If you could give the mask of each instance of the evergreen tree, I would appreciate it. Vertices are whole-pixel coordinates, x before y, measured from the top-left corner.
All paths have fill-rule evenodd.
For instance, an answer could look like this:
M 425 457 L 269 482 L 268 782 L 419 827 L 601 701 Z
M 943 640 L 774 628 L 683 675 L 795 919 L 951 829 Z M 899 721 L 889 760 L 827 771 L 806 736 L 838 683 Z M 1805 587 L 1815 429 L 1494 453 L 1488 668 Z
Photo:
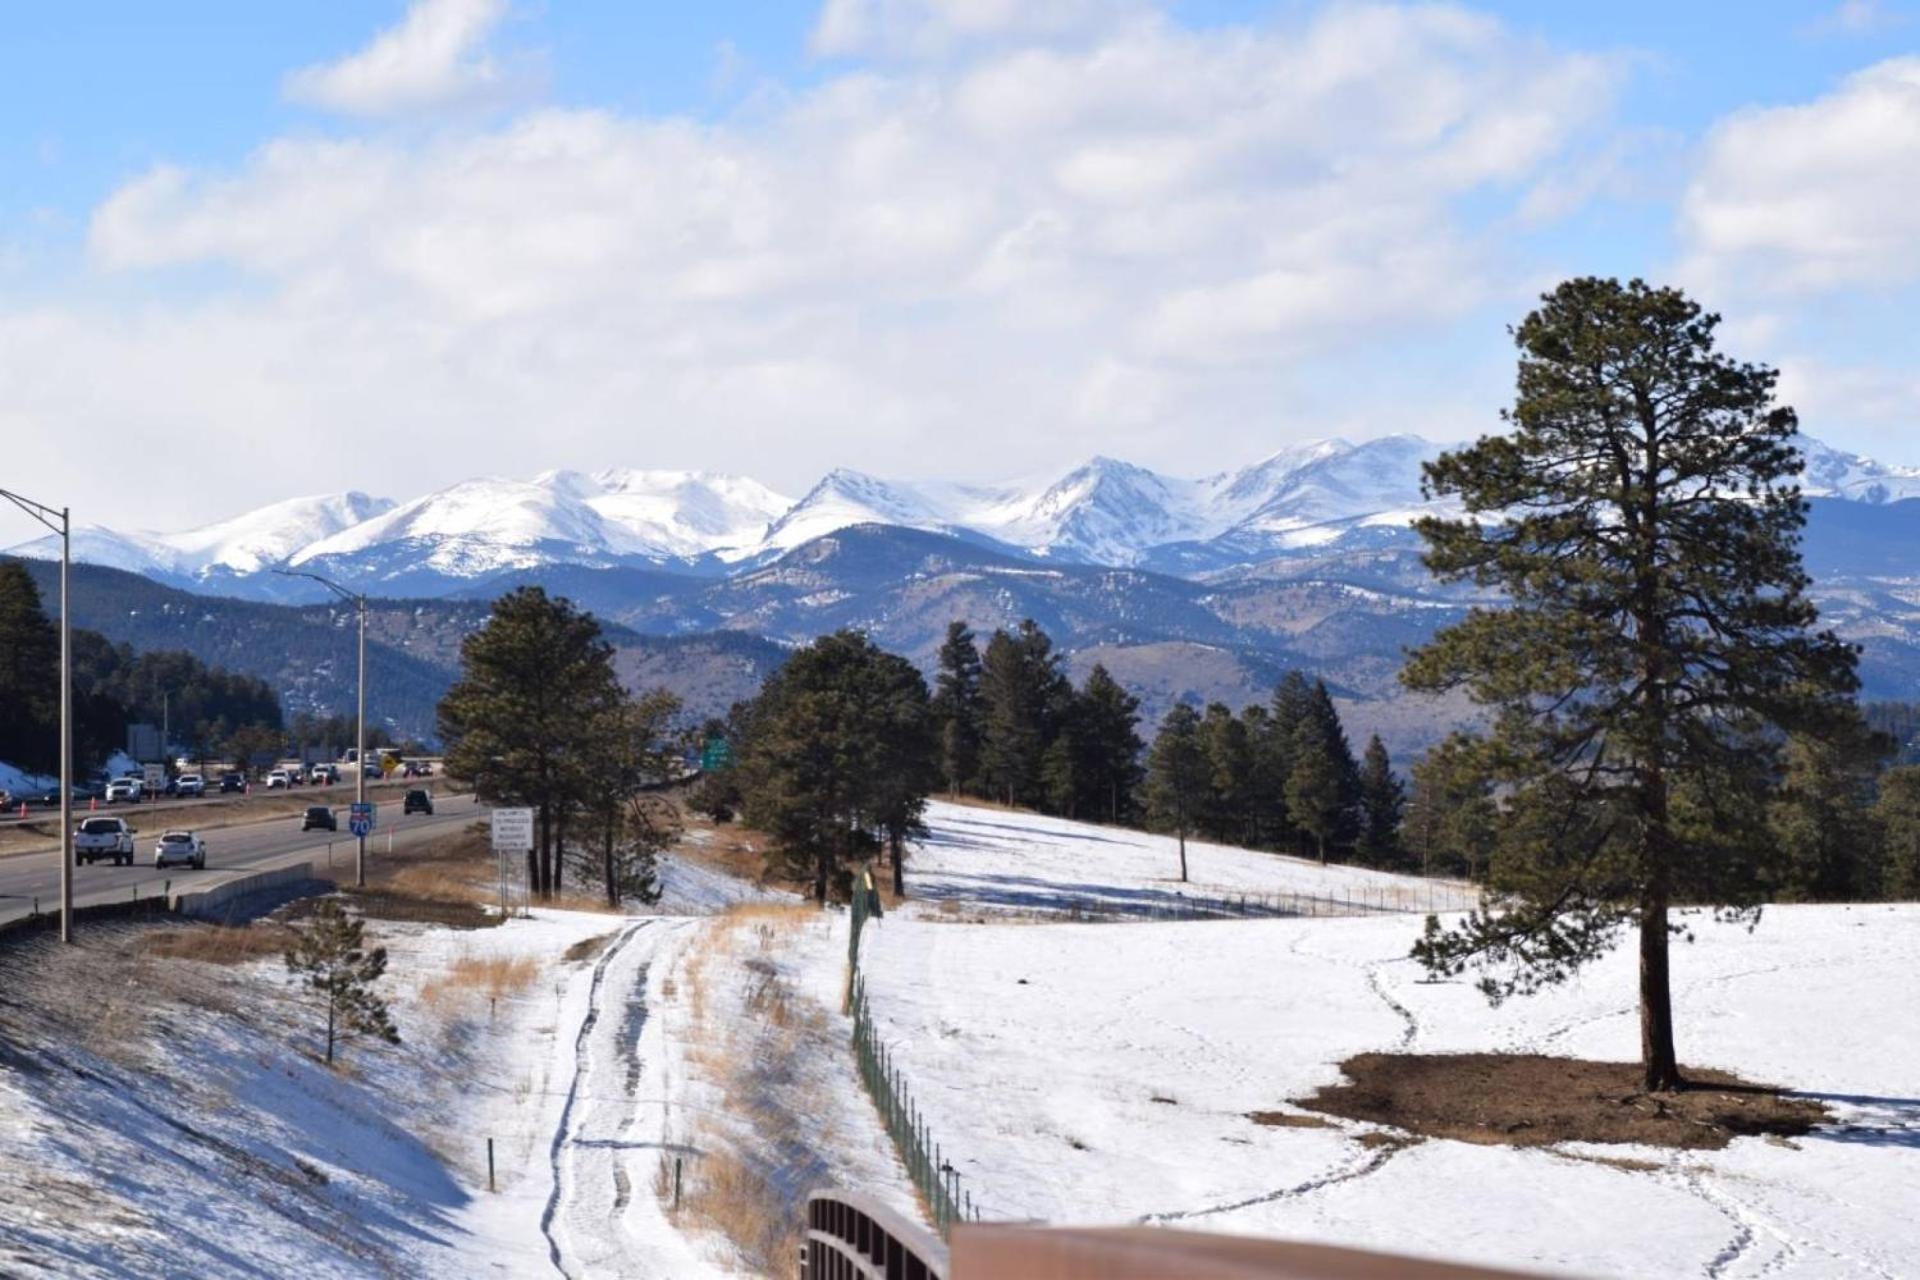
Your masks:
M 1778 872 L 1780 897 L 1803 901 L 1860 901 L 1881 896 L 1880 835 L 1873 818 L 1874 787 L 1883 762 L 1892 752 L 1893 742 L 1858 723 L 1853 732 L 1836 732 L 1823 738 L 1791 735 L 1785 751 L 1785 772 L 1777 793 L 1767 807 L 1767 819 L 1783 860 Z
M 939 744 L 941 770 L 949 795 L 957 796 L 975 785 L 980 765 L 981 742 L 984 730 L 984 710 L 981 693 L 981 659 L 975 636 L 964 621 L 951 621 L 938 655 L 938 666 L 931 708 Z
M 1476 608 L 1411 657 L 1402 679 L 1416 691 L 1464 689 L 1493 712 L 1491 731 L 1468 756 L 1503 798 L 1488 906 L 1452 929 L 1431 921 L 1415 955 L 1435 973 L 1456 973 L 1472 961 L 1505 967 L 1481 984 L 1491 999 L 1559 980 L 1610 947 L 1624 927 L 1638 929 L 1643 1076 L 1650 1092 L 1680 1087 L 1669 986 L 1670 903 L 1677 897 L 1739 911 L 1753 906 L 1767 878 L 1724 841 L 1704 840 L 1673 811 L 1676 794 L 1705 803 L 1775 769 L 1777 729 L 1818 735 L 1852 705 L 1854 651 L 1815 625 L 1797 545 L 1807 509 L 1793 481 L 1800 468 L 1794 412 L 1773 403 L 1774 371 L 1732 361 L 1713 350 L 1717 320 L 1675 290 L 1587 278 L 1562 284 L 1514 332 L 1521 355 L 1510 433 L 1446 454 L 1426 467 L 1427 494 L 1461 501 L 1464 518 L 1425 517 L 1417 525 L 1436 576 L 1502 590 L 1507 604 Z
M 474 783 L 476 796 L 484 803 L 531 806 L 538 810 L 537 848 L 528 854 L 528 887 L 537 897 L 548 898 L 559 888 L 558 848 L 564 847 L 567 815 L 593 795 L 602 726 L 626 698 L 597 621 L 564 598 L 551 598 L 539 587 L 522 587 L 497 599 L 488 623 L 461 643 L 462 675 L 439 703 L 438 713 L 448 775 Z
M 1201 732 L 1201 716 L 1190 706 L 1181 702 L 1172 707 L 1163 719 L 1150 751 L 1147 782 L 1149 813 L 1157 825 L 1175 831 L 1178 842 L 1182 883 L 1187 880 L 1186 837 L 1192 826 L 1196 806 L 1204 800 L 1210 784 L 1210 769 Z
M 1874 813 L 1882 841 L 1884 870 L 1882 892 L 1886 899 L 1905 901 L 1920 899 L 1920 766 L 1902 765 L 1888 770 L 1881 778 Z
M 1269 820 L 1274 845 L 1300 851 L 1308 838 L 1294 818 L 1286 803 L 1286 788 L 1293 771 L 1302 727 L 1309 717 L 1312 703 L 1311 687 L 1300 670 L 1288 670 L 1276 685 L 1271 704 L 1271 711 L 1258 768 L 1270 785 Z
M 583 879 L 599 878 L 606 903 L 617 909 L 628 899 L 651 905 L 660 899 L 656 859 L 681 830 L 677 807 L 661 790 L 681 769 L 681 750 L 672 726 L 681 706 L 677 697 L 663 688 L 605 707 L 593 727 L 595 739 L 588 758 L 590 771 L 580 817 L 594 840 L 576 853 Z
M 53 773 L 59 768 L 59 643 L 57 630 L 43 609 L 39 590 L 23 564 L 16 560 L 0 560 L 0 706 L 6 709 L 0 717 L 0 759 L 30 772 Z
M 325 1017 L 324 1062 L 333 1064 L 337 1045 L 361 1035 L 396 1044 L 400 1042 L 386 1003 L 372 988 L 386 970 L 387 954 L 384 948 L 365 949 L 363 939 L 364 923 L 347 915 L 335 898 L 322 898 L 308 927 L 295 930 L 294 940 L 284 955 L 285 966 L 294 977 L 317 996 Z
M 1072 695 L 1071 685 L 1061 670 L 1061 660 L 1046 634 L 1029 618 L 1012 634 L 998 629 L 990 639 L 982 664 L 981 691 L 984 712 L 981 768 L 993 794 L 1009 804 L 1032 803 L 1042 798 L 1041 773 L 1045 753 L 1062 726 Z
M 1203 713 L 1201 731 L 1209 769 L 1209 787 L 1196 824 L 1216 839 L 1251 842 L 1252 779 L 1253 771 L 1252 749 L 1244 723 L 1224 703 L 1211 702 Z
M 1290 822 L 1314 843 L 1314 851 L 1324 865 L 1328 861 L 1329 845 L 1349 846 L 1358 834 L 1359 773 L 1337 711 L 1323 682 L 1316 681 L 1308 690 L 1294 727 L 1290 769 L 1284 788 Z
M 823 905 L 857 860 L 887 842 L 899 885 L 906 838 L 917 828 L 928 792 L 937 784 L 938 768 L 926 687 L 918 672 L 901 657 L 883 652 L 861 633 L 845 630 L 820 638 L 791 656 L 765 685 L 748 720 L 748 735 L 739 763 L 744 811 L 750 822 L 775 836 L 791 872 L 812 878 L 814 898 Z
M 1081 812 L 1101 814 L 1111 824 L 1131 815 L 1141 775 L 1140 756 L 1143 746 L 1138 731 L 1140 701 L 1115 680 L 1102 664 L 1093 666 L 1074 701 L 1073 735 L 1077 756 L 1076 787 L 1082 798 Z
M 1359 859 L 1365 865 L 1384 868 L 1398 868 L 1405 861 L 1400 831 L 1405 800 L 1403 785 L 1393 772 L 1387 751 L 1377 734 L 1369 738 L 1360 768 L 1359 783 L 1360 835 L 1356 851 Z
M 1075 729 L 1070 727 L 1057 734 L 1044 753 L 1041 764 L 1041 784 L 1045 810 L 1070 818 L 1078 816 L 1079 803 L 1086 786 L 1081 768 L 1082 760 Z
M 1444 874 L 1481 878 L 1494 846 L 1498 817 L 1492 783 L 1474 757 L 1477 743 L 1458 733 L 1429 752 L 1412 770 L 1412 788 L 1404 829 L 1420 859 L 1421 875 Z

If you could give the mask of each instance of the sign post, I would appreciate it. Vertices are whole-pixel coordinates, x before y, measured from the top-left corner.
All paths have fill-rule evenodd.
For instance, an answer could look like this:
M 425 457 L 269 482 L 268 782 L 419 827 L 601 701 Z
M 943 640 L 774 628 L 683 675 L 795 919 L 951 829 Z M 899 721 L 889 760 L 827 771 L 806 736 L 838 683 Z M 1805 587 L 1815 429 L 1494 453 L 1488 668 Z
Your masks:
M 534 810 L 529 807 L 495 808 L 490 811 L 491 846 L 496 855 L 501 914 L 504 919 L 508 909 L 508 890 L 507 855 L 511 853 L 526 853 L 534 849 Z

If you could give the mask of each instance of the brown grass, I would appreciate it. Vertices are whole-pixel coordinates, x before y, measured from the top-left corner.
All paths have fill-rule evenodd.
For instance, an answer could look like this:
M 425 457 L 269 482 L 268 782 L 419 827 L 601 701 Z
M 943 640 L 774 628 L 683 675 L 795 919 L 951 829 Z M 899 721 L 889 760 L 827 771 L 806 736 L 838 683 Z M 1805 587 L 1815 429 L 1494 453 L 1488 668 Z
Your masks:
M 770 1277 L 790 1277 L 797 1274 L 797 1228 L 779 1193 L 739 1157 L 723 1149 L 709 1149 L 706 1154 L 683 1169 L 684 1195 L 681 1212 L 700 1225 L 723 1235 L 739 1250 L 753 1274 Z M 666 1170 L 665 1193 L 671 1195 L 671 1169 Z
M 1324 1088 L 1297 1104 L 1312 1111 L 1389 1126 L 1415 1134 L 1486 1144 L 1534 1147 L 1567 1142 L 1634 1143 L 1683 1149 L 1718 1149 L 1742 1135 L 1798 1136 L 1831 1118 L 1822 1104 L 1710 1070 L 1693 1072 L 1690 1087 L 1673 1094 L 1649 1094 L 1641 1091 L 1639 1065 L 1515 1054 L 1404 1055 L 1361 1054 L 1341 1064 L 1348 1081 Z
M 534 957 L 522 955 L 504 956 L 458 956 L 442 974 L 423 984 L 419 993 L 421 1001 L 437 1009 L 482 998 L 497 999 L 516 994 L 527 987 L 539 976 L 540 964 Z
M 282 924 L 260 923 L 234 927 L 209 924 L 193 924 L 167 929 L 142 938 L 141 951 L 148 956 L 165 959 L 189 960 L 222 965 L 234 965 L 262 959 L 280 958 L 293 940 L 293 932 Z

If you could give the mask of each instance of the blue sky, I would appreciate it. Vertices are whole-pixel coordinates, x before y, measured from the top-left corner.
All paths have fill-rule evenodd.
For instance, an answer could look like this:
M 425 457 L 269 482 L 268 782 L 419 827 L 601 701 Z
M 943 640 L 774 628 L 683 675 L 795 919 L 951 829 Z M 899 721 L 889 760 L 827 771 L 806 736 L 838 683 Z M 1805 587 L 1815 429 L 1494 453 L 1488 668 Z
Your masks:
M 1640 274 L 1684 284 L 1726 315 L 1729 348 L 1777 364 L 1811 434 L 1919 465 L 1920 351 L 1910 317 L 1920 294 L 1920 18 L 1895 4 L 1487 4 L 1421 8 L 1216 0 L 888 0 L 682 5 L 512 0 L 341 0 L 327 5 L 80 3 L 16 8 L 0 50 L 0 430 L 40 463 L 38 488 L 90 485 L 132 524 L 192 524 L 150 484 L 95 474 L 62 445 L 95 432 L 222 439 L 227 463 L 155 461 L 161 480 L 216 476 L 220 513 L 297 493 L 352 487 L 404 496 L 481 471 L 526 475 L 547 467 L 670 466 L 746 472 L 795 492 L 831 465 L 974 480 L 1050 470 L 1097 451 L 1192 475 L 1247 461 L 1305 437 L 1407 430 L 1453 438 L 1492 426 L 1511 373 L 1503 327 L 1560 274 Z M 287 466 L 280 441 L 350 431 L 387 442 L 378 460 L 327 448 Z

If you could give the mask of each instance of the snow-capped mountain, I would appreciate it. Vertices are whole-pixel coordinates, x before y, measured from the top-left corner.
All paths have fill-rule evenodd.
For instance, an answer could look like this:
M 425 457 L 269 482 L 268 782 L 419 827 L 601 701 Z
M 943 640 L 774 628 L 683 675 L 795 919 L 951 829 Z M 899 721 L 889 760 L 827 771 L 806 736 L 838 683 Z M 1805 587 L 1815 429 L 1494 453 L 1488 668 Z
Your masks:
M 1113 458 L 1095 457 L 1058 475 L 999 485 L 894 481 L 843 468 L 831 471 L 796 502 L 753 479 L 719 473 L 622 469 L 546 472 L 529 480 L 476 478 L 398 505 L 356 493 L 289 500 L 181 533 L 127 533 L 89 526 L 75 533 L 75 558 L 231 594 L 285 597 L 289 580 L 269 581 L 269 570 L 289 566 L 317 570 L 389 594 L 444 595 L 484 578 L 550 566 L 631 567 L 720 576 L 761 566 L 821 537 L 863 524 L 957 536 L 1005 553 L 1050 563 L 1143 568 L 1187 577 L 1236 570 L 1287 557 L 1373 552 L 1406 545 L 1412 519 L 1447 506 L 1422 499 L 1421 470 L 1444 446 L 1407 434 L 1354 443 L 1331 438 L 1289 446 L 1245 467 L 1195 479 L 1170 476 Z M 1893 467 L 1803 438 L 1808 496 L 1862 508 L 1920 496 L 1920 468 Z M 42 559 L 57 554 L 57 544 L 43 538 L 14 551 Z
M 534 483 L 581 501 L 626 535 L 648 555 L 659 559 L 687 559 L 760 544 L 771 525 L 796 505 L 793 500 L 750 478 L 711 472 L 613 469 L 588 474 L 555 470 L 536 477 Z
M 74 533 L 73 557 L 78 561 L 120 568 L 154 577 L 193 581 L 224 574 L 242 578 L 283 563 L 302 549 L 381 515 L 395 505 L 391 500 L 350 492 L 288 499 L 214 523 L 174 533 L 121 533 L 97 526 L 85 526 Z M 58 558 L 58 538 L 50 536 L 13 549 L 13 553 L 33 558 Z
M 1802 487 L 1808 497 L 1833 497 L 1876 504 L 1920 497 L 1920 468 L 1891 466 L 1861 455 L 1846 453 L 1804 437 L 1801 442 L 1805 463 Z

